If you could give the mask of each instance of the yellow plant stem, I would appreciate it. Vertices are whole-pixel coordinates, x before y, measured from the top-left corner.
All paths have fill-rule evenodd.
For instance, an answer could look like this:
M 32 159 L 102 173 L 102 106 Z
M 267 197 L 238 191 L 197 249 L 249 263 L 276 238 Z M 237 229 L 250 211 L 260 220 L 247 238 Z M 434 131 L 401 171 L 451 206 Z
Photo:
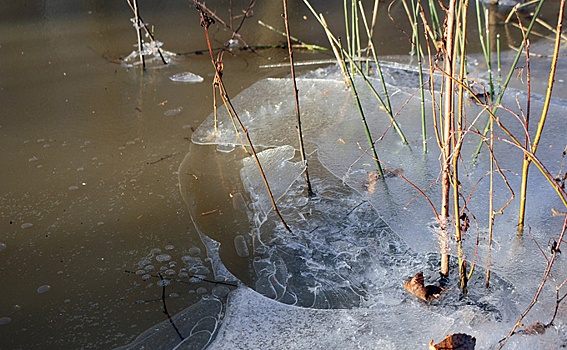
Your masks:
M 455 131 L 452 138 L 454 151 L 452 157 L 453 182 L 452 180 L 453 192 L 454 216 L 456 236 L 458 248 L 458 261 L 461 291 L 466 295 L 467 291 L 467 286 L 466 261 L 462 249 L 462 236 L 460 224 L 459 186 L 458 173 L 458 162 L 464 134 L 462 133 L 464 108 L 463 104 L 464 98 L 464 93 L 463 84 L 464 86 L 466 43 L 466 35 L 468 0 L 461 4 L 460 10 L 462 11 L 460 18 L 461 20 L 459 27 L 463 28 L 460 34 L 461 43 L 460 48 L 461 49 L 459 78 L 460 82 L 458 91 L 459 115 Z M 458 46 L 455 44 L 455 57 L 457 56 Z M 459 140 L 455 140 L 458 136 Z
M 551 98 L 560 46 L 563 15 L 565 1 L 563 0 L 561 3 L 556 31 L 556 35 L 554 49 L 553 57 L 550 70 L 546 95 L 543 108 L 538 125 L 538 127 L 531 148 L 531 152 L 534 156 L 540 141 L 549 108 L 551 102 Z M 531 162 L 531 158 L 525 156 L 523 164 L 520 203 L 520 209 L 518 223 L 518 233 L 522 234 L 525 221 L 525 208 L 527 188 L 528 169 Z
M 502 139 L 502 141 L 506 142 L 518 148 L 523 151 L 525 155 L 529 158 L 530 162 L 533 162 L 540 171 L 540 172 L 552 186 L 555 190 L 566 209 L 567 209 L 567 194 L 563 188 L 559 185 L 551 173 L 532 152 L 524 147 L 520 142 L 500 121 L 487 106 L 483 104 L 480 100 L 469 87 L 463 85 L 463 88 L 469 92 L 479 105 L 482 105 L 484 110 L 488 113 L 493 120 L 506 134 L 511 140 Z M 456 83 L 460 83 L 452 77 L 451 77 Z M 447 76 L 445 72 L 441 70 L 444 75 Z
M 489 287 L 490 273 L 490 263 L 491 253 L 492 237 L 494 220 L 495 214 L 493 208 L 494 200 L 493 202 L 494 186 L 493 188 L 494 180 L 493 174 L 494 172 L 494 160 L 491 155 L 490 160 L 490 178 L 489 201 L 489 215 L 488 238 L 488 257 L 486 273 L 485 286 L 487 288 Z M 494 122 L 491 117 L 490 124 L 490 142 L 489 146 L 491 154 L 493 153 L 494 140 L 494 136 L 493 132 L 494 128 Z
M 447 276 L 449 272 L 448 237 L 448 233 L 446 230 L 450 212 L 449 207 L 450 207 L 451 157 L 451 137 L 453 132 L 454 114 L 453 93 L 454 89 L 453 76 L 453 70 L 454 58 L 453 54 L 454 40 L 454 32 L 456 12 L 456 0 L 450 0 L 446 21 L 445 35 L 444 70 L 447 74 L 444 79 L 443 94 L 443 109 L 442 116 L 443 120 L 442 143 L 442 175 L 441 182 L 442 186 L 441 211 L 441 230 L 443 237 L 441 241 L 441 274 Z

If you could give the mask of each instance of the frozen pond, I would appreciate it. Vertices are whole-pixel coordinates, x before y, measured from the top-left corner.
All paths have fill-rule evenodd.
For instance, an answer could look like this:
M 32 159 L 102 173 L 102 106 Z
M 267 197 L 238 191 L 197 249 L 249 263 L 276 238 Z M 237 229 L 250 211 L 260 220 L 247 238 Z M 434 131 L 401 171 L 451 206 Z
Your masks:
M 431 304 L 422 303 L 404 291 L 402 281 L 423 270 L 429 282 L 437 281 L 438 249 L 431 236 L 432 214 L 399 177 L 387 181 L 392 197 L 380 189 L 368 191 L 369 159 L 362 159 L 356 142 L 364 142 L 358 115 L 351 108 L 351 97 L 334 69 L 303 68 L 300 86 L 305 117 L 316 116 L 304 129 L 316 198 L 306 200 L 301 182 L 304 166 L 297 158 L 293 119 L 287 68 L 259 69 L 263 65 L 286 62 L 287 51 L 268 47 L 251 52 L 234 49 L 225 55 L 225 83 L 246 123 L 256 120 L 250 130 L 257 145 L 285 217 L 294 230 L 290 235 L 278 224 L 252 162 L 234 140 L 230 122 L 219 108 L 223 124 L 220 133 L 212 133 L 212 69 L 209 55 L 194 53 L 207 47 L 197 11 L 186 3 L 140 0 L 141 14 L 168 52 L 191 54 L 170 56 L 168 66 L 153 61 L 145 72 L 119 62 L 131 53 L 136 40 L 127 3 L 120 2 L 42 1 L 32 4 L 11 1 L 1 5 L 0 136 L 2 170 L 0 190 L 0 343 L 2 349 L 57 349 L 148 348 L 155 349 L 346 348 L 398 349 L 403 336 L 405 346 L 419 348 L 452 332 L 476 334 L 481 349 L 500 340 L 530 300 L 545 264 L 532 240 L 514 241 L 514 207 L 498 223 L 497 252 L 491 261 L 494 273 L 492 288 L 485 292 L 482 281 L 487 252 L 474 252 L 475 236 L 465 241 L 465 254 L 476 257 L 477 267 L 467 298 L 461 298 L 454 273 L 448 283 L 452 288 Z M 378 153 L 388 163 L 424 186 L 437 176 L 437 153 L 422 157 L 416 124 L 407 118 L 416 108 L 409 105 L 399 118 L 413 144 L 407 149 L 390 130 L 380 144 L 392 147 Z M 560 205 L 534 168 L 528 219 L 533 234 L 545 248 L 549 237 L 559 235 L 561 219 L 549 217 L 549 209 Z M 256 20 L 281 25 L 279 3 L 258 2 L 240 32 L 251 45 L 281 44 L 282 37 L 258 25 Z M 538 153 L 552 171 L 558 171 L 565 142 L 564 101 L 555 100 L 545 137 Z M 292 27 L 305 42 L 328 46 L 324 33 L 301 2 L 292 5 Z M 565 345 L 565 311 L 563 303 L 555 326 L 541 336 L 511 338 L 510 347 L 520 349 L 522 344 Z M 404 69 L 387 76 L 397 107 L 413 90 L 416 77 Z M 404 35 L 377 36 L 378 50 L 384 55 L 403 55 L 409 50 Z M 547 288 L 543 302 L 526 322 L 548 321 L 552 296 Z M 219 47 L 230 39 L 230 33 L 218 24 L 211 28 L 213 46 Z M 516 174 L 515 150 L 503 148 L 503 165 Z M 332 54 L 296 51 L 296 60 L 332 59 Z M 562 60 L 555 96 L 565 96 L 566 63 Z M 326 8 L 331 23 L 343 22 L 341 3 Z M 231 1 L 206 4 L 227 20 Z M 534 60 L 534 75 L 545 72 L 549 59 Z M 476 169 L 463 186 L 469 188 L 487 169 Z M 382 115 L 370 126 L 380 134 L 385 130 Z M 234 1 L 234 12 L 240 15 L 249 1 Z M 378 19 L 392 32 L 384 5 Z M 174 329 L 163 311 L 165 304 L 178 330 Z M 564 276 L 565 265 L 559 258 L 557 276 Z M 393 7 L 393 15 L 404 15 L 400 4 Z M 370 110 L 378 106 L 362 92 Z M 544 94 L 544 84 L 535 84 L 534 92 Z M 484 204 L 470 203 L 476 212 L 484 210 Z M 486 227 L 485 215 L 479 215 L 479 227 Z M 535 98 L 533 108 L 537 110 L 541 101 Z M 511 174 L 514 187 L 520 181 Z

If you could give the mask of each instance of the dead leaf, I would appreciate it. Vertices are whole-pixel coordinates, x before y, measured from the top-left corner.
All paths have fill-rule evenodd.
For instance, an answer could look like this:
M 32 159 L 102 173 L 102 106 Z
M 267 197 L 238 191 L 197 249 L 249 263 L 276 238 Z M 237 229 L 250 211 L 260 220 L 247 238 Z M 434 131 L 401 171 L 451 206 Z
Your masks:
M 457 333 L 452 335 L 447 335 L 444 340 L 437 344 L 433 346 L 433 339 L 429 346 L 430 350 L 474 350 L 476 343 L 476 338 L 466 334 L 461 333 Z
M 404 287 L 407 291 L 421 299 L 425 301 L 431 301 L 438 298 L 446 289 L 438 286 L 432 285 L 425 286 L 424 281 L 423 272 L 419 272 L 412 278 L 404 282 Z
M 537 335 L 544 334 L 546 329 L 544 324 L 543 324 L 539 322 L 536 322 L 528 326 L 523 330 L 519 331 L 518 333 L 529 335 Z
M 370 172 L 367 176 L 366 183 L 365 181 L 364 185 L 370 194 L 374 193 L 376 189 L 376 185 L 378 181 L 378 180 L 382 179 L 382 177 L 378 171 L 379 170 L 375 170 Z M 384 169 L 384 178 L 390 178 L 395 177 L 404 172 L 403 168 L 399 168 L 393 171 L 388 169 Z

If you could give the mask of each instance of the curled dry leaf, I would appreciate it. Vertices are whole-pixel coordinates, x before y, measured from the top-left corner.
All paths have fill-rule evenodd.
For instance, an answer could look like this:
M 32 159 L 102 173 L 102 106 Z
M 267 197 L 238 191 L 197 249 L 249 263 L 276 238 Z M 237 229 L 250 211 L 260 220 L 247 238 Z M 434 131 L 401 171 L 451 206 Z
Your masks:
M 407 291 L 421 299 L 425 301 L 431 301 L 438 298 L 446 289 L 438 286 L 432 285 L 424 286 L 424 280 L 423 273 L 419 272 L 412 278 L 404 282 L 404 287 Z
M 382 179 L 382 177 L 377 170 L 375 170 L 370 172 L 367 176 L 367 178 L 364 184 L 364 186 L 368 191 L 371 194 L 375 192 L 378 180 Z M 394 170 L 385 169 L 384 172 L 384 178 L 390 178 L 395 177 L 404 172 L 403 168 L 399 168 Z
M 433 346 L 433 339 L 429 346 L 430 350 L 466 350 L 474 350 L 476 343 L 476 338 L 466 334 L 461 333 L 457 333 L 452 335 L 447 335 L 444 340 L 437 344 Z
M 536 322 L 528 326 L 523 330 L 522 330 L 517 333 L 528 335 L 537 335 L 544 334 L 546 329 L 545 325 L 539 322 Z

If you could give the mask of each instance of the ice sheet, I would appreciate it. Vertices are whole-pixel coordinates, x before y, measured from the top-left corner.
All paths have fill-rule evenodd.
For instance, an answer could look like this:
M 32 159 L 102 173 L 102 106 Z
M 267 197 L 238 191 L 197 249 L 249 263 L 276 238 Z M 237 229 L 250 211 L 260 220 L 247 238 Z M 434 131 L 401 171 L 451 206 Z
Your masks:
M 425 349 L 428 343 L 435 338 L 442 339 L 446 331 L 453 321 L 449 318 L 422 309 L 405 306 L 386 306 L 370 309 L 334 310 L 305 309 L 282 304 L 266 298 L 247 288 L 240 288 L 231 294 L 224 323 L 215 341 L 209 349 L 217 350 L 224 349 L 299 349 L 397 349 L 406 348 Z M 423 327 L 423 325 L 433 321 L 439 325 L 435 327 Z M 403 319 L 404 326 L 400 327 L 399 321 Z
M 317 144 L 318 160 L 332 173 L 358 192 L 368 197 L 387 224 L 417 251 L 426 252 L 439 251 L 439 246 L 434 213 L 425 198 L 400 177 L 389 179 L 371 194 L 367 189 L 366 183 L 373 162 L 362 150 L 368 148 L 355 104 L 337 72 L 322 70 L 298 81 L 304 128 L 306 139 Z M 435 182 L 439 176 L 439 151 L 435 144 L 433 130 L 429 130 L 429 153 L 424 156 L 421 147 L 420 105 L 416 98 L 409 100 L 414 90 L 409 87 L 389 87 L 394 110 L 404 106 L 396 118 L 410 143 L 409 147 L 403 145 L 393 131 L 387 132 L 377 144 L 379 158 L 394 169 L 401 168 L 405 177 L 426 192 L 438 210 L 440 202 L 440 184 Z M 255 143 L 265 146 L 295 145 L 296 137 L 293 121 L 294 116 L 291 91 L 287 88 L 289 79 L 267 79 L 257 83 L 236 97 L 233 102 L 242 113 L 241 117 Z M 478 232 L 475 225 L 464 237 L 464 257 L 481 264 L 488 264 L 486 237 L 488 202 L 488 152 L 483 152 L 476 166 L 471 166 L 472 156 L 479 141 L 473 126 L 463 146 L 461 181 L 466 196 L 474 189 L 473 199 L 468 202 L 469 218 L 478 222 Z M 535 238 L 545 241 L 552 235 L 557 235 L 561 227 L 561 220 L 550 218 L 551 207 L 560 207 L 560 202 L 541 174 L 534 167 L 530 175 L 527 221 Z M 564 126 L 567 103 L 556 98 L 551 106 L 545 131 L 537 154 L 549 169 L 559 169 L 561 153 L 565 147 Z M 511 248 L 516 236 L 515 226 L 517 207 L 517 200 L 496 221 L 494 252 L 489 260 L 493 269 L 504 272 L 517 257 Z M 192 135 L 195 143 L 239 143 L 231 123 L 224 114 L 219 114 L 219 131 L 214 133 L 211 117 Z M 518 192 L 522 154 L 520 150 L 504 142 L 496 142 L 496 157 L 511 186 Z M 375 138 L 387 131 L 390 121 L 370 91 L 359 81 L 359 93 Z M 469 123 L 477 119 L 477 128 L 484 128 L 487 117 L 480 107 L 469 101 L 466 113 Z M 503 124 L 516 135 L 523 136 L 520 123 L 508 112 L 500 110 L 499 115 Z M 502 104 L 519 113 L 515 98 L 525 105 L 526 94 L 517 90 L 509 90 Z M 387 72 L 388 80 L 415 82 L 415 71 L 398 69 Z M 511 195 L 503 181 L 496 175 L 496 208 L 502 206 Z M 543 99 L 539 96 L 532 96 L 532 114 L 541 111 Z M 457 254 L 455 242 L 451 240 L 451 254 Z M 504 132 L 498 131 L 496 137 L 505 137 Z M 380 87 L 378 81 L 374 79 L 374 85 Z M 532 248 L 530 241 L 523 242 Z
M 292 163 L 287 161 L 295 157 L 295 149 L 288 145 L 285 146 L 266 150 L 258 154 L 258 158 L 271 190 L 273 197 L 276 201 L 284 195 L 295 180 L 302 174 L 305 169 L 305 164 L 301 162 Z M 258 213 L 263 214 L 261 218 L 257 218 L 258 222 L 263 222 L 268 213 L 274 208 L 255 158 L 253 156 L 244 159 L 241 175 L 245 188 L 249 194 L 253 196 L 252 201 L 258 205 Z
M 223 306 L 221 300 L 211 297 L 207 297 L 195 304 L 172 317 L 174 322 L 185 339 L 181 341 L 178 335 L 168 320 L 164 321 L 141 334 L 134 342 L 125 346 L 115 349 L 116 350 L 168 349 L 187 350 L 205 349 L 212 339 L 217 330 L 222 316 Z
M 286 179 L 276 187 L 288 189 L 277 204 L 293 233 L 286 232 L 272 211 L 266 220 L 251 219 L 249 234 L 238 234 L 246 240 L 255 275 L 247 285 L 269 298 L 288 304 L 318 309 L 364 307 L 375 305 L 399 306 L 414 301 L 400 288 L 403 281 L 419 271 L 424 271 L 430 282 L 435 282 L 439 259 L 439 237 L 434 213 L 424 197 L 398 175 L 372 184 L 369 179 L 374 163 L 365 152 L 366 140 L 355 103 L 336 69 L 316 70 L 298 80 L 304 130 L 309 152 L 316 149 L 309 161 L 316 197 L 307 201 L 301 180 L 291 184 L 297 173 L 279 167 L 278 174 Z M 482 129 L 488 117 L 477 104 L 466 102 L 466 114 L 469 131 L 463 147 L 460 174 L 465 197 L 475 190 L 466 207 L 473 227 L 464 235 L 462 256 L 477 266 L 464 299 L 458 290 L 457 278 L 453 272 L 448 284 L 453 288 L 427 309 L 456 320 L 451 332 L 465 331 L 481 336 L 478 342 L 480 349 L 492 346 L 507 333 L 525 306 L 530 302 L 545 267 L 545 260 L 530 235 L 543 246 L 560 232 L 562 220 L 551 216 L 551 208 L 562 208 L 556 194 L 535 167 L 531 168 L 527 217 L 530 233 L 519 239 L 516 234 L 517 200 L 496 218 L 492 252 L 487 249 L 488 167 L 486 146 L 476 166 L 471 165 L 471 156 L 480 140 L 472 123 Z M 407 147 L 389 127 L 387 115 L 361 81 L 356 84 L 373 134 L 376 138 L 379 158 L 393 169 L 402 169 L 404 177 L 425 191 L 438 211 L 440 200 L 438 179 L 440 164 L 432 129 L 428 131 L 429 152 L 424 156 L 421 145 L 420 105 L 416 98 L 412 99 L 418 80 L 414 69 L 392 64 L 385 73 L 387 81 L 398 84 L 389 90 L 394 110 L 402 108 L 396 118 L 410 143 Z M 257 83 L 234 98 L 233 102 L 256 145 L 274 148 L 269 152 L 282 152 L 283 147 L 297 147 L 293 98 L 289 79 L 267 79 Z M 552 172 L 558 171 L 567 140 L 564 135 L 567 102 L 554 98 L 537 155 Z M 241 144 L 226 114 L 219 113 L 219 130 L 215 132 L 212 116 L 192 135 L 196 144 Z M 497 138 L 494 154 L 508 182 L 518 196 L 522 151 Z M 560 312 L 556 327 L 541 337 L 516 337 L 509 348 L 521 349 L 524 344 L 562 344 L 565 340 L 561 337 L 564 313 Z M 530 316 L 532 320 L 547 320 L 554 305 L 553 289 L 548 285 Z M 267 213 L 258 200 L 263 190 L 262 186 L 247 187 L 245 211 L 250 219 Z M 519 114 L 516 99 L 525 110 L 526 92 L 510 89 L 502 103 Z M 505 126 L 523 140 L 521 125 L 509 111 L 500 110 L 497 115 Z M 503 205 L 510 195 L 502 179 L 496 175 L 496 207 Z M 534 95 L 531 102 L 532 115 L 538 115 L 542 107 L 542 96 Z M 493 271 L 490 290 L 483 287 L 484 265 Z M 558 262 L 553 273 L 565 277 L 566 266 Z M 451 239 L 451 255 L 457 255 L 456 243 Z M 247 182 L 246 163 L 241 173 L 243 183 Z M 291 316 L 286 316 L 266 328 L 275 327 Z M 277 164 L 283 167 L 289 158 L 283 156 Z M 495 137 L 506 138 L 505 134 L 499 129 Z M 380 90 L 379 80 L 372 79 L 373 84 Z M 230 338 L 239 336 L 228 331 Z M 424 304 L 411 304 L 419 309 Z M 223 260 L 227 265 L 235 262 Z

